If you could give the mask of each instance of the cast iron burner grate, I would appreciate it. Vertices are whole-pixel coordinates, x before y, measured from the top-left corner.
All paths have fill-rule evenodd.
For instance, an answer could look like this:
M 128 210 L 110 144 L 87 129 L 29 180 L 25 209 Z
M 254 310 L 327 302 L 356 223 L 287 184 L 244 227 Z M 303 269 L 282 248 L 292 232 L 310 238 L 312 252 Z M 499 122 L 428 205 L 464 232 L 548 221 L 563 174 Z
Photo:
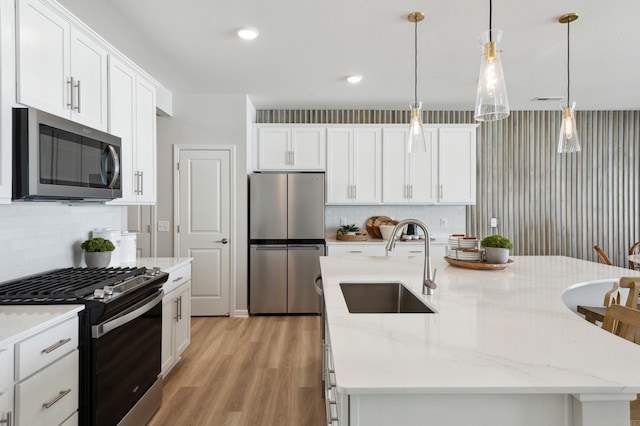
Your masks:
M 92 294 L 94 289 L 116 284 L 120 282 L 145 273 L 147 268 L 137 268 L 133 267 L 125 268 L 118 267 L 114 268 L 72 268 L 55 270 L 18 279 L 0 284 L 0 303 L 9 303 L 47 301 L 67 302 L 76 301 Z

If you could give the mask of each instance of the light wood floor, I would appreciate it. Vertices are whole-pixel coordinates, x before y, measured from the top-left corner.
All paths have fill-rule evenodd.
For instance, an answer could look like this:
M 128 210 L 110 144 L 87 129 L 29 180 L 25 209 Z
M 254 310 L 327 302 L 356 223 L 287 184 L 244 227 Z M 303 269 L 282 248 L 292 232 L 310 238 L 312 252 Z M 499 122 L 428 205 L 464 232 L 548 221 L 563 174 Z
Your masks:
M 193 317 L 191 344 L 183 354 L 181 362 L 175 367 L 164 381 L 163 400 L 162 406 L 149 423 L 150 426 L 179 425 L 249 425 L 253 426 L 288 425 L 326 425 L 321 380 L 320 316 L 261 316 L 246 318 Z

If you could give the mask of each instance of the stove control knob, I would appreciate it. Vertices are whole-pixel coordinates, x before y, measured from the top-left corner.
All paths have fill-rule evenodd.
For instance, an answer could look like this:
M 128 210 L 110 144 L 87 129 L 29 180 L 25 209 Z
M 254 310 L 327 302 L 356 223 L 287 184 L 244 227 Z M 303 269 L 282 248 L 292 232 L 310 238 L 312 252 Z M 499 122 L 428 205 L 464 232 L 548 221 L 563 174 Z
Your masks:
M 103 299 L 104 297 L 104 289 L 94 289 L 94 299 Z
M 159 275 L 159 274 L 161 271 L 159 267 L 153 267 L 151 270 L 147 270 L 147 274 L 151 276 L 154 276 Z
M 113 286 L 104 286 L 103 291 L 105 296 L 109 296 L 113 295 L 114 290 Z

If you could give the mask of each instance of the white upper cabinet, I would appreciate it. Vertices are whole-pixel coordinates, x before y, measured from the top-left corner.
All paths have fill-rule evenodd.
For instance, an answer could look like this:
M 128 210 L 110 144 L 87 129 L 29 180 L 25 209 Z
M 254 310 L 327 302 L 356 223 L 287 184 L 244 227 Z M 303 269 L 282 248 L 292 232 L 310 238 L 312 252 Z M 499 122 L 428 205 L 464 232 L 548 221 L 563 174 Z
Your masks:
M 332 127 L 327 130 L 327 173 L 326 177 L 327 197 L 327 204 L 379 204 L 382 200 L 382 133 L 381 127 Z
M 125 62 L 112 55 L 109 64 L 109 132 L 121 138 L 121 182 L 123 194 L 121 199 L 114 201 L 115 204 L 151 204 L 156 202 L 156 144 L 155 87 Z
M 437 202 L 438 160 L 437 152 L 438 142 L 438 129 L 424 127 L 426 146 L 426 151 L 422 152 L 415 150 L 410 156 L 406 152 L 406 143 L 408 135 L 408 128 L 404 127 L 383 127 L 383 203 L 388 204 L 400 204 L 415 203 L 432 204 Z
M 325 171 L 326 130 L 321 127 L 311 127 L 307 126 L 291 127 L 257 126 L 254 129 L 254 144 L 253 149 L 254 171 L 279 171 L 283 170 L 314 171 Z
M 29 106 L 72 120 L 103 131 L 107 131 L 107 62 L 108 54 L 105 46 L 98 40 L 75 26 L 55 11 L 48 2 L 37 0 L 17 0 L 16 52 L 17 70 L 17 102 Z
M 444 127 L 439 129 L 439 190 L 438 199 L 439 203 L 458 204 L 476 204 L 476 125 L 462 125 L 460 126 Z

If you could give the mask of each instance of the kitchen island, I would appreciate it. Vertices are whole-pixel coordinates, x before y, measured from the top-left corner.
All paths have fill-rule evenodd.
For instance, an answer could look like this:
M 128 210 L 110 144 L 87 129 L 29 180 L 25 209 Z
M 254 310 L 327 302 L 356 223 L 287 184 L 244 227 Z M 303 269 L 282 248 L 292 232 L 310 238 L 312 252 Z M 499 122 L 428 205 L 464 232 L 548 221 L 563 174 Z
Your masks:
M 433 258 L 438 286 L 433 296 L 421 295 L 423 257 L 354 257 L 321 257 L 329 364 L 334 372 L 330 381 L 335 383 L 337 413 L 342 425 L 484 425 L 525 426 L 542 425 L 629 426 L 629 403 L 640 391 L 640 347 L 602 330 L 578 316 L 562 302 L 562 293 L 569 287 L 640 273 L 625 269 L 564 257 L 541 256 L 515 257 L 513 265 L 501 271 L 479 271 L 451 267 L 441 258 Z M 400 281 L 437 313 L 430 314 L 356 314 L 349 313 L 339 283 Z

